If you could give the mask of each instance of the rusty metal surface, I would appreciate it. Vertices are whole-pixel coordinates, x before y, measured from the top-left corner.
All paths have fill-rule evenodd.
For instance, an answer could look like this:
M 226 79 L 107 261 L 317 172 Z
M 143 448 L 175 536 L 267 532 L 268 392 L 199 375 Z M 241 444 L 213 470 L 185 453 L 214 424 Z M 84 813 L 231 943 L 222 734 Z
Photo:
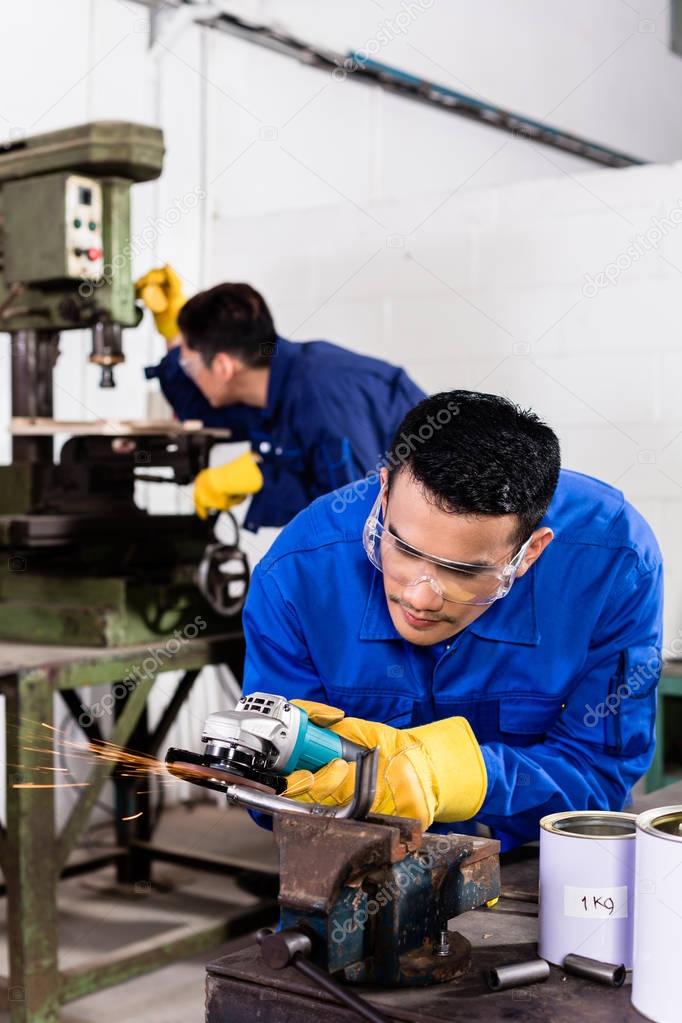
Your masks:
M 410 853 L 422 847 L 424 836 L 421 824 L 417 819 L 399 818 L 378 814 L 368 814 L 367 822 L 383 825 L 387 825 L 398 831 L 400 846 Z M 404 854 L 401 847 L 399 854 L 401 859 Z
M 400 973 L 405 979 L 413 978 L 413 984 L 408 986 L 423 986 L 446 983 L 466 974 L 471 967 L 471 944 L 461 933 L 451 931 L 448 938 L 450 949 L 449 954 L 434 956 L 432 944 L 423 945 L 400 956 Z
M 296 909 L 326 913 L 330 912 L 343 884 L 351 884 L 358 874 L 402 859 L 407 851 L 400 843 L 400 828 L 359 821 L 338 821 L 332 818 L 293 818 L 282 815 L 275 819 L 274 830 L 280 853 L 280 903 Z
M 497 993 L 488 991 L 482 979 L 474 973 L 443 987 L 376 993 L 360 992 L 380 1011 L 390 1019 L 404 1023 L 550 1023 L 642 1023 L 642 1017 L 630 1006 L 630 985 L 617 989 L 611 989 L 572 977 L 563 978 L 559 970 L 552 968 L 550 978 L 544 983 Z M 253 972 L 247 980 L 212 972 L 207 977 L 206 994 L 206 1023 L 314 1023 L 318 1023 L 323 1017 L 326 1023 L 357 1023 L 357 1016 L 334 1002 L 303 979 L 300 986 L 287 982 L 278 987 L 267 985 Z M 519 954 L 519 961 L 533 954 L 533 945 L 517 947 L 510 955 Z M 511 949 L 506 948 L 508 962 Z M 434 999 L 433 992 L 443 997 Z
M 379 989 L 363 985 L 358 990 L 390 1018 L 407 1023 L 442 1023 L 461 1020 L 470 1023 L 574 1023 L 578 1020 L 588 1020 L 592 1023 L 641 1023 L 642 1018 L 630 1005 L 631 984 L 629 978 L 623 988 L 612 989 L 566 974 L 553 966 L 547 982 L 503 992 L 489 992 L 482 975 L 484 970 L 513 962 L 524 962 L 537 956 L 537 900 L 538 846 L 528 846 L 502 856 L 502 897 L 494 908 L 471 911 L 457 918 L 457 927 L 472 945 L 472 963 L 469 972 L 449 983 L 426 988 Z M 269 971 L 261 964 L 255 947 L 247 947 L 223 957 L 208 966 L 206 993 L 206 1023 L 303 1023 L 318 1023 L 322 1013 L 326 1023 L 353 1023 L 356 1017 L 291 970 Z M 682 782 L 636 801 L 634 809 L 682 801 Z
M 362 984 L 371 981 L 388 986 L 419 986 L 447 982 L 465 971 L 469 961 L 469 943 L 453 933 L 451 953 L 438 956 L 432 952 L 449 920 L 499 896 L 499 843 L 493 840 L 453 834 L 447 836 L 422 833 L 417 821 L 375 817 L 370 821 L 342 821 L 326 818 L 293 818 L 282 816 L 275 823 L 275 836 L 279 847 L 281 880 L 280 897 L 282 927 L 293 929 L 304 928 L 312 937 L 312 961 L 319 967 L 342 975 L 349 982 Z
M 465 975 L 447 984 L 427 988 L 383 990 L 364 985 L 357 990 L 391 1019 L 408 1023 L 510 1023 L 573 1023 L 584 1020 L 594 1023 L 641 1023 L 641 1018 L 630 1005 L 630 981 L 621 989 L 612 989 L 566 974 L 552 966 L 549 979 L 544 983 L 502 992 L 489 992 L 481 973 L 491 967 L 536 957 L 537 909 L 525 902 L 502 899 L 494 909 L 473 911 L 457 918 L 457 927 L 472 944 L 472 967 Z M 246 947 L 209 964 L 206 991 L 206 1023 L 290 1023 L 318 1023 L 323 1013 L 325 1023 L 353 1023 L 355 1017 L 292 970 L 269 971 L 260 963 L 256 948 Z M 529 888 L 536 865 L 528 859 L 522 868 L 514 864 L 515 883 Z M 505 869 L 501 880 L 506 884 Z

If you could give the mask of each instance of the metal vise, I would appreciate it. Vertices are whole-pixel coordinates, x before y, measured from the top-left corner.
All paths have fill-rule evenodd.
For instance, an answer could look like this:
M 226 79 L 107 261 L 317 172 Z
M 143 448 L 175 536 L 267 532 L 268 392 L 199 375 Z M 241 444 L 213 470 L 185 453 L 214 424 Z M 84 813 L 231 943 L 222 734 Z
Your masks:
M 500 895 L 499 842 L 471 836 L 424 834 L 416 821 L 374 815 L 363 821 L 281 815 L 275 817 L 274 830 L 280 853 L 280 884 L 281 928 L 302 931 L 311 939 L 311 962 L 351 983 L 370 983 L 383 986 L 421 986 L 449 981 L 469 970 L 471 946 L 463 935 L 448 931 L 448 920 L 496 899 Z

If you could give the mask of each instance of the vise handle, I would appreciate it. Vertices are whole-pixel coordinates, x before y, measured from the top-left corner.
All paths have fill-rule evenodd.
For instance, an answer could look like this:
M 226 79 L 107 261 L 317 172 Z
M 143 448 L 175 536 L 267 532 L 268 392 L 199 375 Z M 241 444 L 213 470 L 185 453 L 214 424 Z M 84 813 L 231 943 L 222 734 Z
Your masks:
M 312 946 L 311 940 L 303 930 L 292 928 L 276 932 L 266 929 L 259 930 L 255 937 L 260 946 L 262 959 L 270 969 L 281 969 L 291 965 L 337 1000 L 371 1023 L 390 1023 L 387 1018 L 372 1008 L 368 1003 L 353 992 L 345 988 L 326 971 L 310 961 Z

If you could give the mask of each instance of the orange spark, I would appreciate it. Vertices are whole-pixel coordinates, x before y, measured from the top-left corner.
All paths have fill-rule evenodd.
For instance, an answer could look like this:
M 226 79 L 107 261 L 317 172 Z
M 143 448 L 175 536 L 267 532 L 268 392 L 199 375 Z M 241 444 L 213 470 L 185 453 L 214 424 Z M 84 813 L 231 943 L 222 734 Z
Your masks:
M 57 783 L 53 784 L 25 783 L 18 783 L 11 786 L 15 789 L 50 789 L 61 788 L 82 787 L 86 787 L 91 783 L 87 782 L 75 782 L 73 783 Z

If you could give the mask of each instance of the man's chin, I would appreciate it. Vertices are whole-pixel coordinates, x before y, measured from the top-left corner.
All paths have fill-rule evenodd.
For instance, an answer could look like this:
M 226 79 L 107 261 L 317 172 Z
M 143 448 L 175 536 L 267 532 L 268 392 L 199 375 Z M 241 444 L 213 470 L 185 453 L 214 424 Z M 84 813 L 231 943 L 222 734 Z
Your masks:
M 419 619 L 401 605 L 393 603 L 391 607 L 391 615 L 394 625 L 402 638 L 416 645 L 432 645 L 443 641 L 449 638 L 457 631 L 457 627 L 451 623 L 440 620 Z

